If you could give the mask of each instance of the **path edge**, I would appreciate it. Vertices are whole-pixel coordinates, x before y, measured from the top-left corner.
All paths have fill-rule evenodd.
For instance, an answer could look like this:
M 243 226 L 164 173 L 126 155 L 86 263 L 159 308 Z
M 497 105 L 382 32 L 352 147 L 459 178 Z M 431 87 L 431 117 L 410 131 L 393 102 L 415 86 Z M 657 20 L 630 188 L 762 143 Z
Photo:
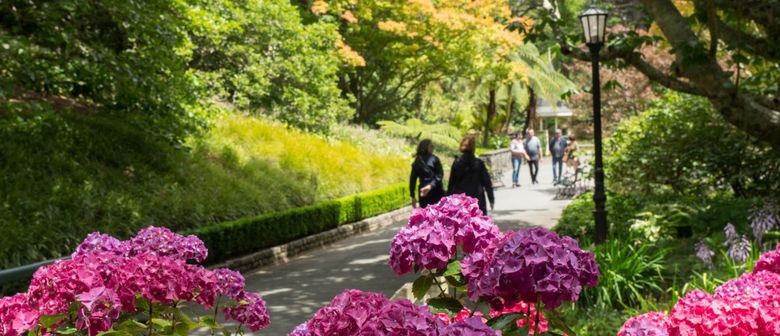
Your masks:
M 244 272 L 261 267 L 286 263 L 291 258 L 304 252 L 327 246 L 341 240 L 358 234 L 377 230 L 402 220 L 407 220 L 412 211 L 411 205 L 396 210 L 348 224 L 344 224 L 334 229 L 308 236 L 280 245 L 260 250 L 244 256 L 229 259 L 209 266 L 210 269 L 225 268 L 237 271 Z

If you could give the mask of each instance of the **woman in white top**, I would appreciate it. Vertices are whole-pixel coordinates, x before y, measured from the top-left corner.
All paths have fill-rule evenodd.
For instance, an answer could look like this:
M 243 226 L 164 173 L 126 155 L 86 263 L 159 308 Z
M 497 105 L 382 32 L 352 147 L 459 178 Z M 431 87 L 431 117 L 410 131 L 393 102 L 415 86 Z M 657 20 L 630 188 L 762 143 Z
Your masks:
M 512 160 L 513 171 L 512 175 L 513 187 L 520 187 L 519 181 L 520 169 L 524 157 L 527 161 L 529 158 L 525 150 L 523 140 L 523 136 L 522 132 L 517 132 L 515 137 L 510 144 L 510 148 Z

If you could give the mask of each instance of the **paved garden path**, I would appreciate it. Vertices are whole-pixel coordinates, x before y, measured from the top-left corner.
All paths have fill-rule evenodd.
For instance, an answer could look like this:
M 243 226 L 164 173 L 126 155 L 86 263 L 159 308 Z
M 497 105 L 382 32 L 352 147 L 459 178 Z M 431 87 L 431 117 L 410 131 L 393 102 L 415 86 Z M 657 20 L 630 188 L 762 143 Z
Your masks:
M 387 265 L 390 242 L 395 233 L 404 225 L 405 221 L 345 239 L 321 249 L 313 250 L 295 257 L 287 263 L 258 269 L 244 273 L 249 291 L 259 291 L 267 303 L 271 316 L 271 325 L 258 335 L 284 336 L 298 325 L 311 317 L 317 309 L 329 302 L 334 296 L 346 289 L 352 288 L 382 293 L 389 297 L 405 283 L 413 280 L 413 276 L 396 276 Z M 548 158 L 540 167 L 538 185 L 531 186 L 527 166 L 522 166 L 521 188 L 504 188 L 497 190 L 495 210 L 491 215 L 502 229 L 515 228 L 526 226 L 541 226 L 549 228 L 555 224 L 562 210 L 569 201 L 553 199 L 556 190 L 552 185 L 551 165 Z M 511 185 L 511 173 L 506 175 L 506 185 Z

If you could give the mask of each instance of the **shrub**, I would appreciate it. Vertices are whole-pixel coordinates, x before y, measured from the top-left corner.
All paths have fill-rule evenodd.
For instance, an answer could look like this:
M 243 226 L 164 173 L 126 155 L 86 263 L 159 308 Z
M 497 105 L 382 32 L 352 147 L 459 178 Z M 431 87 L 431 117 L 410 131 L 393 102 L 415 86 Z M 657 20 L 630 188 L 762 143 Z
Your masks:
M 606 143 L 605 167 L 611 190 L 622 193 L 633 192 L 645 195 L 656 195 L 672 192 L 677 194 L 698 196 L 708 194 L 716 190 L 730 190 L 738 196 L 775 196 L 775 192 L 780 186 L 780 153 L 769 145 L 742 132 L 722 119 L 705 100 L 677 93 L 669 93 L 649 110 L 622 123 Z
M 570 236 L 580 241 L 586 246 L 585 242 L 590 242 L 594 234 L 595 224 L 593 216 L 594 205 L 592 197 L 593 193 L 584 193 L 579 196 L 568 205 L 563 211 L 560 218 L 553 230 L 562 235 Z M 606 206 L 611 233 L 613 235 L 619 236 L 627 233 L 630 220 L 643 209 L 644 201 L 637 197 L 624 195 L 608 194 Z
M 201 238 L 211 252 L 207 261 L 215 262 L 242 255 L 335 228 L 339 225 L 359 220 L 403 207 L 408 203 L 407 185 L 398 184 L 383 189 L 294 209 L 212 225 L 187 231 Z

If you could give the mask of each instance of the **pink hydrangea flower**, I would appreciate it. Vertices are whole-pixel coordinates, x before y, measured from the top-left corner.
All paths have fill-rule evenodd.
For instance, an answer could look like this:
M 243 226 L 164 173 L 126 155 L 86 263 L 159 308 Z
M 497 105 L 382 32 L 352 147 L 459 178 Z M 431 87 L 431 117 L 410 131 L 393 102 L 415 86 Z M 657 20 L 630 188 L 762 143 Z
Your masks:
M 498 228 L 489 218 L 483 215 L 479 209 L 477 200 L 461 194 L 445 197 L 438 203 L 422 209 L 416 209 L 410 218 L 408 224 L 396 234 L 391 244 L 390 259 L 389 263 L 394 272 L 399 275 L 412 272 L 415 266 L 430 270 L 444 268 L 455 254 L 458 246 L 462 247 L 463 252 L 470 253 L 481 251 L 500 235 Z
M 775 273 L 780 274 L 780 244 L 778 244 L 775 250 L 764 253 L 761 255 L 754 268 L 754 272 L 762 271 L 763 270 Z
M 380 336 L 385 335 L 398 335 L 421 336 L 438 335 L 438 331 L 446 325 L 443 321 L 434 315 L 424 306 L 416 306 L 407 300 L 391 301 L 377 293 L 362 292 L 357 290 L 348 290 L 338 295 L 327 305 L 319 309 L 312 318 L 306 323 L 306 327 L 300 327 L 291 335 L 300 336 L 337 336 L 370 335 Z
M 14 295 L 0 298 L 0 335 L 7 336 L 12 336 L 23 335 L 35 328 L 38 323 L 39 313 L 36 309 L 29 304 L 27 295 L 22 293 Z
M 652 312 L 633 317 L 626 321 L 616 336 L 669 336 L 670 334 L 669 330 L 671 326 L 669 318 L 666 314 L 659 312 Z
M 555 233 L 543 228 L 532 228 L 516 231 L 509 231 L 502 238 L 495 241 L 483 252 L 474 253 L 465 257 L 462 264 L 462 271 L 468 282 L 469 297 L 473 300 L 484 298 L 490 301 L 492 306 L 497 309 L 515 305 L 518 301 L 533 302 L 540 300 L 548 307 L 554 309 L 565 301 L 577 301 L 583 286 L 595 286 L 599 276 L 598 266 L 592 253 L 580 249 L 576 241 L 568 237 L 562 238 Z
M 236 307 L 229 307 L 224 309 L 224 315 L 225 319 L 239 322 L 246 326 L 249 330 L 254 332 L 266 327 L 271 323 L 265 302 L 258 293 L 245 293 L 241 300 L 246 302 L 246 304 L 240 304 Z
M 670 314 L 671 324 L 670 335 L 759 335 L 759 327 L 749 303 L 735 298 L 717 298 L 699 290 L 695 290 L 688 293 L 675 305 Z

